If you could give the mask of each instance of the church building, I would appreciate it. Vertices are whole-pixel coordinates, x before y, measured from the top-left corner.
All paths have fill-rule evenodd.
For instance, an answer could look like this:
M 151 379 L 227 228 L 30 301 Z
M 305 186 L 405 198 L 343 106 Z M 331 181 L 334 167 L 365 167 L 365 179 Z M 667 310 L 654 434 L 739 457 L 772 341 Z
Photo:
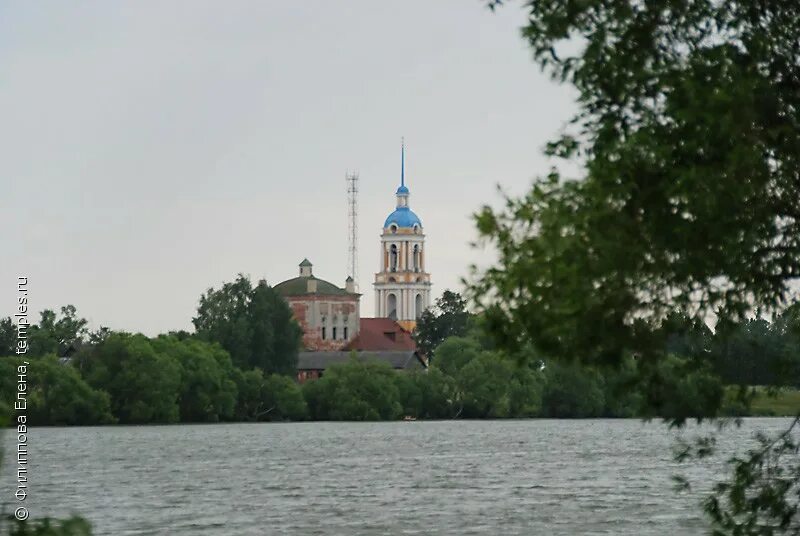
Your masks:
M 303 330 L 303 350 L 298 357 L 298 381 L 302 382 L 320 377 L 328 366 L 348 360 L 352 351 L 364 358 L 387 362 L 395 369 L 427 368 L 427 358 L 418 353 L 412 334 L 417 320 L 430 305 L 431 281 L 425 267 L 425 238 L 421 220 L 409 207 L 409 190 L 404 181 L 404 145 L 401 150 L 401 180 L 396 192 L 396 207 L 384 221 L 380 238 L 379 270 L 375 275 L 374 287 L 376 303 L 375 318 L 360 318 L 360 295 L 357 291 L 353 279 L 348 277 L 343 288 L 314 276 L 310 262 L 306 258 L 299 264 L 299 276 L 274 285 L 274 289 L 287 301 L 295 318 Z
M 401 150 L 401 182 L 396 192 L 396 208 L 384 221 L 381 237 L 379 271 L 375 275 L 374 287 L 376 303 L 375 310 L 376 316 L 395 320 L 408 331 L 413 331 L 416 321 L 430 305 L 431 282 L 430 276 L 425 269 L 425 260 L 424 235 L 421 219 L 410 209 L 409 202 L 410 192 L 404 181 L 404 146 Z
M 359 307 L 360 295 L 355 290 L 355 285 L 351 277 L 347 277 L 344 289 L 314 276 L 311 262 L 306 258 L 299 264 L 299 276 L 275 285 L 274 290 L 286 299 L 295 318 L 303 330 L 303 347 L 309 351 L 338 350 L 356 337 L 360 328 L 360 312 Z

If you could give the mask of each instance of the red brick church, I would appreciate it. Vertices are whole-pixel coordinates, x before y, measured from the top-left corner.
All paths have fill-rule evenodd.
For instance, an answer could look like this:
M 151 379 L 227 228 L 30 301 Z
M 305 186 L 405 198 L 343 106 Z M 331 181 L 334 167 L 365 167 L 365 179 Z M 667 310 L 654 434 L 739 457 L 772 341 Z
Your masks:
M 298 380 L 320 377 L 328 364 L 345 361 L 354 350 L 361 356 L 388 362 L 395 368 L 427 367 L 427 360 L 418 353 L 412 334 L 416 321 L 430 304 L 431 280 L 425 269 L 425 253 L 424 236 L 421 219 L 409 208 L 409 192 L 404 179 L 404 147 L 401 158 L 401 181 L 396 193 L 396 207 L 384 221 L 380 246 L 380 265 L 374 282 L 377 318 L 360 318 L 360 296 L 352 278 L 348 277 L 343 288 L 316 277 L 311 262 L 306 258 L 299 264 L 299 275 L 276 285 L 274 289 L 287 300 L 297 321 L 303 329 L 303 350 L 299 356 Z

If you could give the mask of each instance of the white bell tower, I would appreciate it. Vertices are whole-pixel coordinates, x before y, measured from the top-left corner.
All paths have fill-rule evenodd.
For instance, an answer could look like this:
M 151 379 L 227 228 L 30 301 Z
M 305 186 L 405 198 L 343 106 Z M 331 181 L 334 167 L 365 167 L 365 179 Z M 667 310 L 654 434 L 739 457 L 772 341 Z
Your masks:
M 409 191 L 404 182 L 404 143 L 401 149 L 401 184 L 396 193 L 397 200 L 396 209 L 385 220 L 381 236 L 380 271 L 375 275 L 376 316 L 397 320 L 406 329 L 411 331 L 424 310 L 430 306 L 430 294 L 431 290 L 430 274 L 425 271 L 425 256 L 424 237 L 421 219 L 408 207 Z

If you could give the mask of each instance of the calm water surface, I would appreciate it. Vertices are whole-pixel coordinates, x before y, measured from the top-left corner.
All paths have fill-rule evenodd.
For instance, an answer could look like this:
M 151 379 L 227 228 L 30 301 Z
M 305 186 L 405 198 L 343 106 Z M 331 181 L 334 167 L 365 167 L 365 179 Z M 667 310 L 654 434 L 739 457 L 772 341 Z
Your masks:
M 674 464 L 670 450 L 676 436 L 663 425 L 632 420 L 529 420 L 525 421 L 454 421 L 436 422 L 253 424 L 33 429 L 29 435 L 30 495 L 25 502 L 34 517 L 79 514 L 91 520 L 97 534 L 120 535 L 385 535 L 573 535 L 577 534 L 652 535 L 704 534 L 705 528 L 698 503 L 702 495 L 674 494 L 669 476 L 680 472 L 702 480 L 722 474 L 718 462 L 692 466 Z M 747 419 L 742 429 L 723 433 L 722 446 L 726 451 L 745 448 L 754 430 L 778 430 L 789 422 L 783 419 Z M 3 476 L 7 496 L 0 499 L 8 507 L 12 499 L 14 476 L 8 434 Z M 681 433 L 695 435 L 696 428 Z

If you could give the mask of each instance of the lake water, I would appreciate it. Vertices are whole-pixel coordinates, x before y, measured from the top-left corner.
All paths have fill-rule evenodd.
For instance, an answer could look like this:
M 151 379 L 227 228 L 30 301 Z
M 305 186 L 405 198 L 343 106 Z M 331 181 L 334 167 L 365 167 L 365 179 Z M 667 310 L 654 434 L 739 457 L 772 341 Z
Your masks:
M 719 461 L 699 466 L 673 463 L 671 451 L 675 436 L 662 423 L 631 420 L 530 420 L 354 423 L 245 424 L 33 429 L 29 435 L 29 497 L 25 503 L 33 517 L 79 514 L 91 520 L 98 535 L 168 535 L 571 535 L 582 534 L 677 535 L 706 532 L 699 504 L 701 495 L 675 494 L 669 476 L 680 473 L 705 481 L 722 473 Z M 747 419 L 741 429 L 724 432 L 721 443 L 725 451 L 746 446 L 755 430 L 779 430 L 790 421 L 783 419 Z M 8 433 L 0 504 L 12 505 L 15 481 Z M 692 426 L 682 434 L 695 434 Z

